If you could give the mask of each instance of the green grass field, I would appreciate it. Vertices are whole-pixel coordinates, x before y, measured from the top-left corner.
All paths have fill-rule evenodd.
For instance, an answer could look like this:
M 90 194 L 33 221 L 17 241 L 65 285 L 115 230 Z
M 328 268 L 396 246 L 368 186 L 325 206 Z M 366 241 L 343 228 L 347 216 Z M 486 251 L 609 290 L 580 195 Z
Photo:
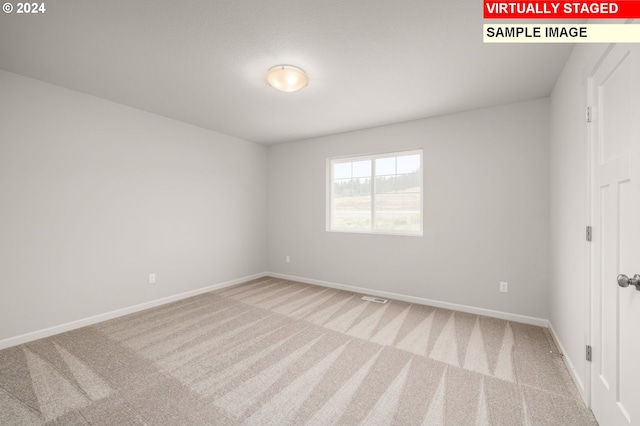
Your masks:
M 421 225 L 420 204 L 420 195 L 417 191 L 417 187 L 400 192 L 376 195 L 376 217 L 375 230 L 419 230 Z M 352 197 L 342 197 L 334 199 L 334 227 L 340 229 L 371 229 L 371 198 L 367 196 L 354 196 Z

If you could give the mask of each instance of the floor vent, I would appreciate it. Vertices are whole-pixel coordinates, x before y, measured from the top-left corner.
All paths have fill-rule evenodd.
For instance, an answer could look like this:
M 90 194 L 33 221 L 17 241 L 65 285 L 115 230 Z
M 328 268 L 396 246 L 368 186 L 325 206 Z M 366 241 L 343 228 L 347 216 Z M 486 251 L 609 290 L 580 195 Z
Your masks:
M 364 296 L 363 295 L 362 300 L 374 302 L 384 304 L 388 302 L 388 300 L 386 299 L 376 297 L 368 296 Z

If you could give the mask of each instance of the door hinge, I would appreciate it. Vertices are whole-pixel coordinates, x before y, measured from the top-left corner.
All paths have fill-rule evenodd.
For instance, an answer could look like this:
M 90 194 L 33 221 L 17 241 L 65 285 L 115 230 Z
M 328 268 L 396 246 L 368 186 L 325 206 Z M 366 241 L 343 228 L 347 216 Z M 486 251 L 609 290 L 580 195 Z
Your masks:
M 592 240 L 592 228 L 591 226 L 587 226 L 586 229 L 586 240 L 589 242 L 593 241 Z
M 586 360 L 590 362 L 592 361 L 592 347 L 589 345 L 587 345 L 586 348 Z
M 591 123 L 593 120 L 593 110 L 591 106 L 587 106 L 585 115 L 586 121 L 587 123 Z

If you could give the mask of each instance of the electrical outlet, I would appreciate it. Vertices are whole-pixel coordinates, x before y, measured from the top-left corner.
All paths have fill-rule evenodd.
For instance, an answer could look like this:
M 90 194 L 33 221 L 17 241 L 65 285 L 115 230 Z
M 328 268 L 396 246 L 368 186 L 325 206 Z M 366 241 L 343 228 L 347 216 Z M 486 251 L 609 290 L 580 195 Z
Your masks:
M 285 259 L 286 261 L 286 263 L 290 263 L 291 261 L 291 259 L 289 255 L 286 255 Z
M 148 280 L 149 284 L 155 284 L 156 282 L 156 274 L 154 273 L 150 273 L 149 276 Z
M 500 292 L 507 293 L 508 291 L 508 282 L 500 282 Z

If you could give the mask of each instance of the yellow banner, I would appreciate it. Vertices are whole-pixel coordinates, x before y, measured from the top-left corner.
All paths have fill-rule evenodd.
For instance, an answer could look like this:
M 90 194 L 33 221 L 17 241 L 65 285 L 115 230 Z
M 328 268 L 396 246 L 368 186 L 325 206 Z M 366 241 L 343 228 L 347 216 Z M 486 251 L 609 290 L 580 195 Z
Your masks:
M 511 24 L 483 24 L 483 43 L 640 43 L 640 24 Z

